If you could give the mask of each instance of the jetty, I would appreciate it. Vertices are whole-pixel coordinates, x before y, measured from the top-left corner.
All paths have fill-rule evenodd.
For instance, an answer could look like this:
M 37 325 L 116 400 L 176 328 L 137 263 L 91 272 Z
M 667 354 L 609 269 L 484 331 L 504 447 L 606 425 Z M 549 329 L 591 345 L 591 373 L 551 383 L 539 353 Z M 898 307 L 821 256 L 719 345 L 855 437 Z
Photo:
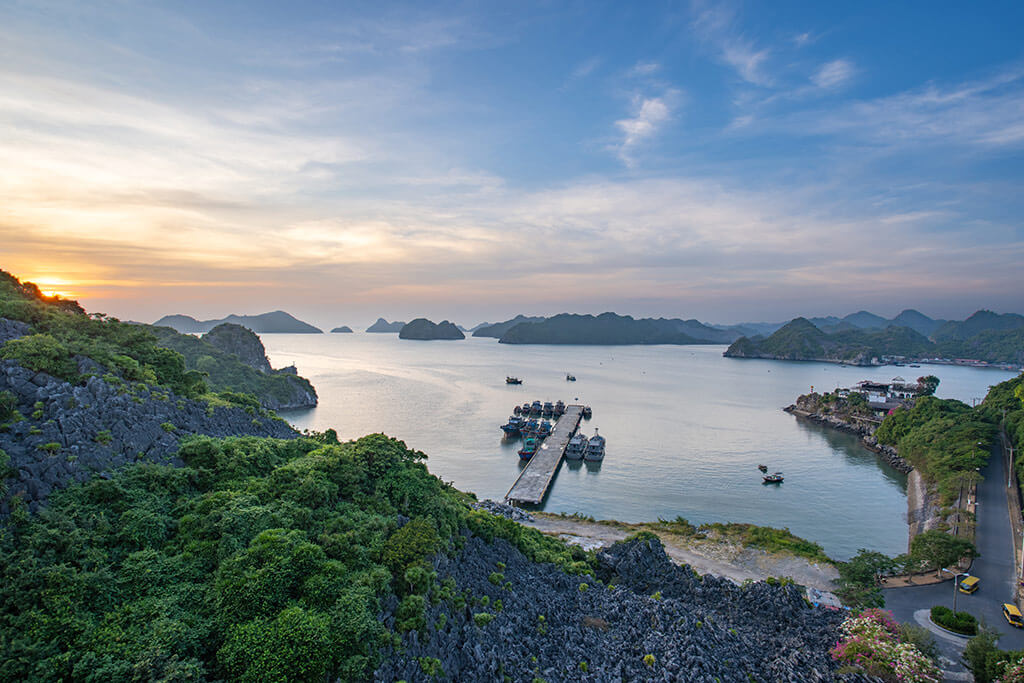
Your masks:
M 543 442 L 541 446 L 522 471 L 505 496 L 505 501 L 510 504 L 525 504 L 538 505 L 544 499 L 552 480 L 562 461 L 567 444 L 579 425 L 583 415 L 584 405 L 569 405 L 562 416 L 557 421 L 550 435 Z

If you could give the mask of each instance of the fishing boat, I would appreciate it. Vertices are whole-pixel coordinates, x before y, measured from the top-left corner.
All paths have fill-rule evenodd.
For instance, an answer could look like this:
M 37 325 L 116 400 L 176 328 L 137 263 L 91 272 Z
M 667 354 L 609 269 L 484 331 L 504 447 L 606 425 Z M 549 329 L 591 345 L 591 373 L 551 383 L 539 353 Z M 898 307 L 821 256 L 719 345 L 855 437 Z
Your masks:
M 550 435 L 552 430 L 552 424 L 547 420 L 542 420 L 539 424 L 537 431 L 537 437 L 544 438 Z
M 523 436 L 532 436 L 536 434 L 539 428 L 538 420 L 534 419 L 527 420 L 524 420 L 521 426 L 520 431 Z
M 776 472 L 771 474 L 767 474 L 763 476 L 763 484 L 781 484 L 783 481 L 783 474 L 780 472 Z
M 767 473 L 767 466 L 762 464 L 760 464 L 759 466 L 758 464 L 758 469 L 763 473 Z
M 595 428 L 595 435 L 588 440 L 584 455 L 584 459 L 588 461 L 598 461 L 602 460 L 605 454 L 605 438 L 600 436 Z
M 500 427 L 508 436 L 520 433 L 520 431 L 524 423 L 523 418 L 516 416 L 510 416 L 508 422 Z
M 539 444 L 537 440 L 533 438 L 527 438 L 518 453 L 521 459 L 528 460 L 532 458 L 536 454 Z
M 582 433 L 576 433 L 570 440 L 565 451 L 565 458 L 572 460 L 580 460 L 584 457 L 589 441 Z
M 549 401 L 543 404 L 542 411 L 542 417 L 551 417 L 554 412 L 554 405 Z
M 584 406 L 582 413 L 582 417 L 585 419 L 590 419 L 592 416 L 592 410 L 590 406 Z
M 531 407 L 530 403 L 524 403 L 519 409 L 519 414 L 525 417 L 530 415 Z
M 506 376 L 506 384 L 513 385 L 518 385 L 522 384 L 522 380 L 520 378 L 511 376 Z
M 566 377 L 566 381 L 573 382 L 577 381 L 575 376 L 571 374 L 567 374 Z
M 541 415 L 543 409 L 540 400 L 535 401 L 531 404 L 530 411 L 530 415 Z
M 560 417 L 564 414 L 565 410 L 565 405 L 563 401 L 559 400 L 554 404 L 554 417 Z

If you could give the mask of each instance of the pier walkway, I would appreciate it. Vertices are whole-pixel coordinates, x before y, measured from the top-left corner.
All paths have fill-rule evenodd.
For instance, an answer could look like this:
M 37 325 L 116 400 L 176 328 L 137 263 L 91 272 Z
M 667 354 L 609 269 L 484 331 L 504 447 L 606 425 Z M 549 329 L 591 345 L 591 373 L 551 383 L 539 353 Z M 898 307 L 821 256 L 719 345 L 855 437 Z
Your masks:
M 582 417 L 583 405 L 569 405 L 562 416 L 558 419 L 550 435 L 543 442 L 540 448 L 522 471 L 506 495 L 504 500 L 511 504 L 528 504 L 537 505 L 541 503 L 562 460 L 568 442 L 578 427 Z

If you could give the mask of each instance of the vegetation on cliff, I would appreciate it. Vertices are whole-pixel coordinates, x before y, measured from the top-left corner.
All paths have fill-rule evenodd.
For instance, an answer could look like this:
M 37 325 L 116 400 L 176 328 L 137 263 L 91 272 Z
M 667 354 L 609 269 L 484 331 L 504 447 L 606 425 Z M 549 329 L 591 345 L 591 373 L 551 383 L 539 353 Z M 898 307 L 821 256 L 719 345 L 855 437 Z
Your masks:
M 109 479 L 96 479 L 53 496 L 50 507 L 33 516 L 17 511 L 0 537 L 0 632 L 14 636 L 1 642 L 0 679 L 185 680 L 351 680 L 363 677 L 392 637 L 377 619 L 384 598 L 399 599 L 397 631 L 423 628 L 422 615 L 429 601 L 453 597 L 454 586 L 439 584 L 427 558 L 437 552 L 452 551 L 462 542 L 457 530 L 468 527 L 483 538 L 505 537 L 537 561 L 553 561 L 574 571 L 590 571 L 585 555 L 512 522 L 467 509 L 464 496 L 426 472 L 424 455 L 380 434 L 340 445 L 331 434 L 291 440 L 197 438 L 181 447 L 185 467 L 132 465 Z
M 258 337 L 248 329 L 233 324 L 222 324 L 201 337 L 178 333 L 168 327 L 154 327 L 152 331 L 161 346 L 172 349 L 183 357 L 187 369 L 201 374 L 210 391 L 220 394 L 230 393 L 251 395 L 262 407 L 273 410 L 316 406 L 317 395 L 312 385 L 307 379 L 297 375 L 294 368 L 272 370 L 266 358 L 264 348 Z

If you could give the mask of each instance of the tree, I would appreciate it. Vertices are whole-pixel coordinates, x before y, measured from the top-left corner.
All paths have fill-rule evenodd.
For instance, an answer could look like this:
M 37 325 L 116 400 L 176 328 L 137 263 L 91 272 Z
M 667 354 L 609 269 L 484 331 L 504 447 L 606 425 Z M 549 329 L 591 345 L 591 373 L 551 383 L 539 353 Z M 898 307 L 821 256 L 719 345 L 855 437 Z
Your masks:
M 996 646 L 999 635 L 996 631 L 983 628 L 979 630 L 978 634 L 970 639 L 966 645 L 962 657 L 962 662 L 972 673 L 976 683 L 991 683 L 993 679 L 988 672 L 988 661 L 991 654 L 1000 652 Z
M 939 378 L 933 375 L 929 375 L 917 378 L 917 382 L 921 396 L 930 396 L 934 394 L 940 382 Z
M 957 564 L 962 557 L 977 557 L 977 551 L 974 545 L 968 541 L 939 530 L 930 530 L 917 535 L 911 542 L 910 555 L 918 559 L 926 566 L 936 568 L 937 574 L 941 574 L 941 568 Z

